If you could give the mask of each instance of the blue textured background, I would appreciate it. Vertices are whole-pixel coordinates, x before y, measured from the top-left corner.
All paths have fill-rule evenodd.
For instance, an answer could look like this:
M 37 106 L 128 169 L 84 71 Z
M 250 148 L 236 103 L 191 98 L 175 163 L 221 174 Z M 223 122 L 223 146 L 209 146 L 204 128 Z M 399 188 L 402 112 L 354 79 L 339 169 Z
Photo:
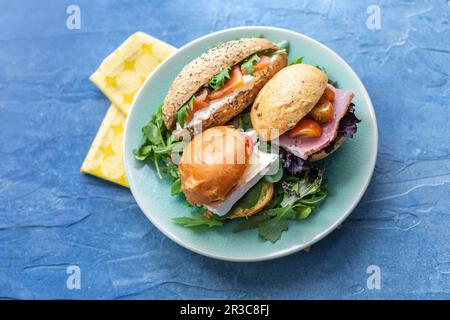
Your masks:
M 449 127 L 450 73 L 450 7 L 446 0 L 426 1 L 236 1 L 162 2 L 138 0 L 130 1 L 27 1 L 1 0 L 0 8 L 0 298 L 7 298 L 299 298 L 450 298 L 450 132 Z M 302 252 L 274 261 L 248 264 L 220 262 L 191 253 L 164 237 L 143 215 L 127 189 L 79 173 L 79 169 L 108 106 L 109 102 L 88 79 L 102 60 L 133 32 L 140 30 L 178 46 L 210 32 L 239 25 L 264 25 L 284 27 L 304 33 L 324 43 L 341 55 L 357 72 L 371 95 L 378 117 L 380 140 L 378 162 L 372 183 L 361 203 L 342 227 L 314 246 L 309 253 Z M 75 3 L 81 7 L 81 30 L 67 30 L 66 25 L 66 7 Z M 366 7 L 376 3 L 381 8 L 382 30 L 368 30 Z M 381 290 L 368 290 L 366 268 L 373 263 L 381 268 Z M 67 265 L 78 265 L 81 269 L 81 290 L 67 290 Z

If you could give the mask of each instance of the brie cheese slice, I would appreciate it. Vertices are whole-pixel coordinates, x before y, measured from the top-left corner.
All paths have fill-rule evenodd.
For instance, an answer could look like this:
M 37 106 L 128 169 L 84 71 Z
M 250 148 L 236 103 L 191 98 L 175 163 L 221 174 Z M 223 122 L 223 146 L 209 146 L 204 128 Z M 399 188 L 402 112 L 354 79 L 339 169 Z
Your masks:
M 207 205 L 206 208 L 213 213 L 219 216 L 223 216 L 227 214 L 238 200 L 244 196 L 246 192 L 250 190 L 266 173 L 273 172 L 278 165 L 278 154 L 266 153 L 258 150 L 258 146 L 255 143 L 254 149 L 249 158 L 249 163 L 243 174 L 239 180 L 236 186 L 232 189 L 227 197 L 223 202 L 212 205 Z M 246 132 L 252 137 L 253 136 L 252 132 Z

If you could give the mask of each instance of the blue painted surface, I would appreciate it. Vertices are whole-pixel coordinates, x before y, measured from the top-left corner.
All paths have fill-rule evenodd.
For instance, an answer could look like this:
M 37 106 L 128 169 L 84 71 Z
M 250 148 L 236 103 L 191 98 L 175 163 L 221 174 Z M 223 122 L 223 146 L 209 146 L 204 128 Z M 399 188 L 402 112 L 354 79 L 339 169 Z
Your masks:
M 426 1 L 226 1 L 204 1 L 187 4 L 176 1 L 75 1 L 81 8 L 81 30 L 66 29 L 66 8 L 72 1 L 46 1 L 34 2 L 7 0 L 0 5 L 0 298 L 222 298 L 339 298 L 362 299 L 387 298 L 450 298 L 450 145 L 449 141 L 450 59 L 450 7 L 446 0 Z M 342 227 L 314 246 L 309 253 L 302 252 L 279 260 L 250 264 L 230 263 L 209 259 L 185 250 L 163 236 L 141 213 L 128 190 L 79 173 L 79 168 L 109 104 L 108 100 L 87 79 L 104 57 L 133 32 L 140 30 L 178 46 L 210 32 L 239 25 L 265 25 L 282 27 L 301 32 L 323 42 L 343 57 L 359 75 L 370 93 L 378 116 L 380 139 L 378 163 L 371 185 L 363 200 Z M 381 8 L 381 30 L 370 30 L 366 27 L 367 7 L 375 3 Z M 66 269 L 70 264 L 81 267 L 81 290 L 68 290 Z M 368 290 L 366 270 L 372 264 L 381 268 L 381 290 Z

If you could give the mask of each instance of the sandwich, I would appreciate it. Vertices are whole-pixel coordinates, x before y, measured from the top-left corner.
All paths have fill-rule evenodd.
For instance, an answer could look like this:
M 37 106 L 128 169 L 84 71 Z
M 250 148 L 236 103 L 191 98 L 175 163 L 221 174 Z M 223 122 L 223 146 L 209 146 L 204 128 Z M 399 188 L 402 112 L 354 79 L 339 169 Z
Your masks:
M 335 151 L 344 143 L 345 139 L 353 136 L 357 128 L 355 123 L 359 122 L 354 113 L 353 93 L 348 91 L 339 89 L 330 84 L 327 74 L 318 67 L 306 64 L 295 64 L 285 68 L 276 74 L 264 87 L 259 93 L 253 104 L 251 111 L 251 119 L 253 127 L 261 139 L 268 140 L 303 161 L 313 162 L 323 159 Z
M 173 130 L 188 129 L 192 133 L 214 126 L 221 126 L 240 113 L 253 102 L 259 91 L 273 75 L 287 65 L 286 43 L 277 45 L 265 38 L 245 38 L 243 39 L 229 41 L 212 48 L 189 63 L 183 68 L 173 82 L 164 100 L 162 112 L 164 123 L 167 129 Z
M 250 201 L 246 201 L 245 206 L 238 201 L 267 174 L 277 166 L 278 155 L 262 152 L 256 146 L 256 133 L 239 131 L 232 126 L 218 126 L 206 130 L 195 136 L 189 143 L 184 150 L 178 165 L 181 182 L 181 190 L 190 204 L 206 208 L 206 216 L 214 215 L 231 219 L 239 217 L 248 217 L 262 210 L 272 198 L 274 190 L 273 184 L 261 182 L 258 186 L 259 194 Z

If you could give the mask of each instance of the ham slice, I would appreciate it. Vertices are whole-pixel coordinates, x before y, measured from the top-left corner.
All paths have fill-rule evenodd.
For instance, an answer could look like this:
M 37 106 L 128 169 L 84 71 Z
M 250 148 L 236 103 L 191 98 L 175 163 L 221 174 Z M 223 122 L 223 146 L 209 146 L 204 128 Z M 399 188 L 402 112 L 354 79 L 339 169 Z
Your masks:
M 278 144 L 275 140 L 271 143 L 277 143 L 278 145 L 296 156 L 305 160 L 311 155 L 321 150 L 331 143 L 336 138 L 340 120 L 344 117 L 347 112 L 353 98 L 354 94 L 351 92 L 335 88 L 330 85 L 327 86 L 335 93 L 335 97 L 332 103 L 333 105 L 333 116 L 332 121 L 326 124 L 322 125 L 322 136 L 314 138 L 303 137 L 289 138 L 287 133 L 283 134 L 279 139 Z

